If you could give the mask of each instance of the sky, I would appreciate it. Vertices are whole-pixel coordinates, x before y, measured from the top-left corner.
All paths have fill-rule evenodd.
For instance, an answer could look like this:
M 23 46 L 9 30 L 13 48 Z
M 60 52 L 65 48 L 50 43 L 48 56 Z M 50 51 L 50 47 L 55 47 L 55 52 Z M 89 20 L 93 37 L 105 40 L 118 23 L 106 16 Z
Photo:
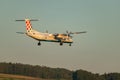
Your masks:
M 46 66 L 54 68 L 65 68 L 71 70 L 76 70 L 81 69 L 89 71 L 95 73 L 99 73 L 120 72 L 120 17 L 120 0 L 11 0 L 13 1 L 7 0 L 0 0 L 0 62 L 9 62 L 36 65 Z M 51 43 L 41 42 L 42 46 L 37 46 L 38 41 L 35 40 L 25 35 L 18 34 L 15 32 L 25 32 L 25 23 L 23 22 L 15 22 L 16 19 L 24 19 L 26 18 L 35 19 L 39 19 L 39 21 L 33 22 L 32 23 L 33 28 L 44 33 L 47 29 L 49 33 L 64 33 L 67 31 L 66 30 L 75 32 L 76 31 L 87 31 L 87 33 L 86 34 L 74 35 L 73 38 L 74 42 L 71 47 L 67 44 L 63 44 L 63 46 L 60 46 L 59 43 Z

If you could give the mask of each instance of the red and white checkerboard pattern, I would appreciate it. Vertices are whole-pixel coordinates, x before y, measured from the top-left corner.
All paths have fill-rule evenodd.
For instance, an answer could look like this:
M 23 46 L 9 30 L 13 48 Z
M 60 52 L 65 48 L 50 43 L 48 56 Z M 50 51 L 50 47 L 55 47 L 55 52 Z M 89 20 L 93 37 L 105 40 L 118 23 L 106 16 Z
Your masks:
M 26 20 L 26 28 L 27 30 L 31 30 L 32 26 L 30 20 Z

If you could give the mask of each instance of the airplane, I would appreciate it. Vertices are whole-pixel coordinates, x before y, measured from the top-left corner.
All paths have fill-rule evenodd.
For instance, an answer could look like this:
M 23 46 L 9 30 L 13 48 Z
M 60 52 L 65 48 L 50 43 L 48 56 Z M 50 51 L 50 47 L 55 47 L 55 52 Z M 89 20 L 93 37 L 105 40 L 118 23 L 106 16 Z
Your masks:
M 50 42 L 58 42 L 60 45 L 61 47 L 63 44 L 64 43 L 68 43 L 70 47 L 73 42 L 71 34 L 77 34 L 86 33 L 86 31 L 80 32 L 70 32 L 66 31 L 66 33 L 62 33 L 61 34 L 59 33 L 52 34 L 47 32 L 49 31 L 44 32 L 46 33 L 40 32 L 32 28 L 31 21 L 39 21 L 36 19 L 24 19 L 22 20 L 14 20 L 17 21 L 25 21 L 26 27 L 26 32 L 25 33 L 23 32 L 15 32 L 21 34 L 25 34 L 30 37 L 36 40 L 38 40 L 38 44 L 36 45 L 40 46 L 41 45 L 41 41 Z

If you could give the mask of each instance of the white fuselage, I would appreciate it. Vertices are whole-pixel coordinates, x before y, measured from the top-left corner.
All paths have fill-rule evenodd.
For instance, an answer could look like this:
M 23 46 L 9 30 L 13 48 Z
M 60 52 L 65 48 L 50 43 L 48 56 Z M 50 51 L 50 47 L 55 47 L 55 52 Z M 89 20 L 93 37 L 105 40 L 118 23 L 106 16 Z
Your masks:
M 54 35 L 55 34 L 46 33 L 42 33 L 32 29 L 30 30 L 28 30 L 26 34 L 31 37 L 39 41 L 43 41 L 52 42 L 61 42 L 62 41 L 64 43 L 73 43 L 73 41 L 70 37 L 66 36 L 61 36 L 60 33 L 57 37 L 59 38 L 56 39 Z

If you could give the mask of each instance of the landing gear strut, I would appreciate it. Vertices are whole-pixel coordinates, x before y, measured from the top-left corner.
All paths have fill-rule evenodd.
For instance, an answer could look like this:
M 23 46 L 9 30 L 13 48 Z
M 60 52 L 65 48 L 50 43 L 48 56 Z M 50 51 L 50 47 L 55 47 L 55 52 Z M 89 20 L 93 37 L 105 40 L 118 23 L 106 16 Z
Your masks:
M 68 45 L 71 46 L 71 43 Z
M 60 42 L 60 46 L 64 45 L 63 44 L 63 42 Z
M 38 45 L 39 47 L 41 44 L 39 40 Z

